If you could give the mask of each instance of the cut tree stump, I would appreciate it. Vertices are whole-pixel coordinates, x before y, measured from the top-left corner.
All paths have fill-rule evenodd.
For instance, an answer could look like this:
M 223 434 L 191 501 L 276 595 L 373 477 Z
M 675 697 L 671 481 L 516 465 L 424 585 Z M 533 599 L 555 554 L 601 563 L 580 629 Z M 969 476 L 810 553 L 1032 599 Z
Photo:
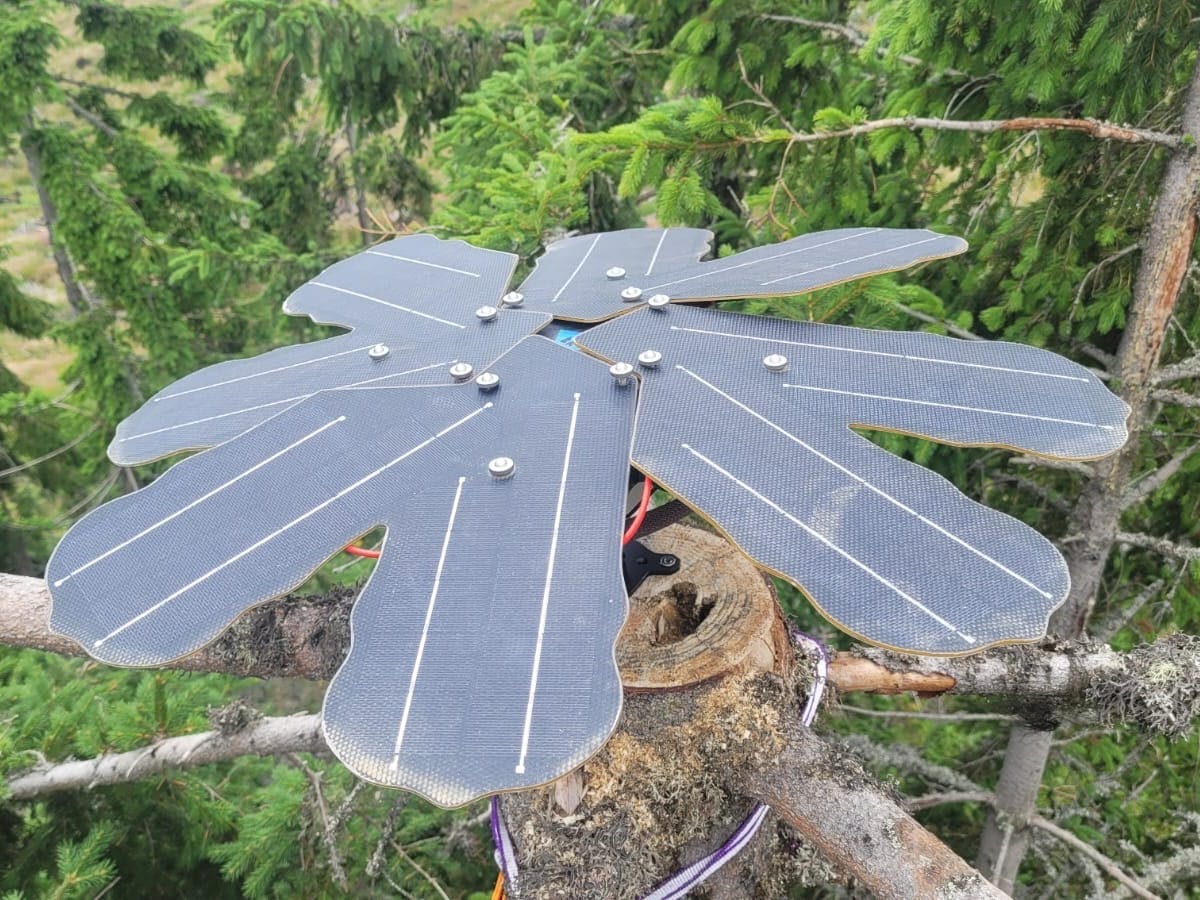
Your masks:
M 781 750 L 779 707 L 794 704 L 795 664 L 788 631 L 769 580 L 721 536 L 679 523 L 642 539 L 650 551 L 674 554 L 682 561 L 678 573 L 648 577 L 632 596 L 629 618 L 619 637 L 616 654 L 627 696 L 619 728 L 604 748 L 581 767 L 548 787 L 502 797 L 502 808 L 517 849 L 521 875 L 507 893 L 513 898 L 640 898 L 673 873 L 719 847 L 753 808 L 756 802 L 731 784 L 730 771 L 759 769 Z M 753 842 L 696 893 L 721 898 L 785 896 L 788 885 L 828 883 L 838 877 L 792 829 L 770 814 Z
M 604 748 L 578 769 L 544 788 L 502 796 L 501 807 L 515 845 L 520 875 L 506 886 L 511 900 L 641 898 L 674 873 L 720 847 L 760 800 L 773 806 L 754 841 L 690 896 L 718 898 L 785 898 L 790 888 L 849 881 L 880 897 L 1003 897 L 1000 893 L 898 806 L 894 797 L 853 760 L 799 724 L 800 713 L 813 671 L 796 655 L 771 582 L 721 535 L 678 523 L 643 539 L 650 551 L 678 555 L 682 565 L 676 574 L 649 577 L 632 596 L 629 617 L 615 652 L 627 691 L 619 728 Z

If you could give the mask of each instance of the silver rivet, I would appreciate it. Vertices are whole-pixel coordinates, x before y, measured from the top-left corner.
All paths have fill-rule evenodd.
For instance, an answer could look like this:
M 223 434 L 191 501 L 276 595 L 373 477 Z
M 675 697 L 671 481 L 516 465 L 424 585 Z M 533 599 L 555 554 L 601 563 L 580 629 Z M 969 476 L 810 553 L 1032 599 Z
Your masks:
M 368 356 L 374 360 L 381 360 L 388 356 L 390 349 L 386 344 L 378 343 L 368 349 Z
M 632 286 L 622 289 L 620 296 L 625 301 L 634 301 L 640 299 L 642 295 L 642 289 Z
M 500 382 L 499 376 L 491 372 L 485 372 L 476 377 L 476 383 L 479 388 L 484 391 L 490 391 L 496 388 Z
M 472 376 L 473 372 L 473 367 L 467 363 L 456 363 L 450 367 L 449 372 L 456 382 L 461 382 L 469 380 Z
M 625 276 L 626 272 L 625 269 L 617 266 L 613 266 L 606 270 L 605 274 L 608 279 L 619 279 Z
M 477 309 L 475 312 L 477 318 L 484 322 L 489 322 L 495 320 L 498 314 L 497 307 L 486 305 Z
M 515 463 L 513 459 L 503 456 L 492 459 L 488 464 L 488 470 L 491 475 L 498 479 L 505 479 L 511 477 L 515 470 Z
M 647 350 L 638 355 L 638 360 L 639 364 L 647 368 L 656 368 L 662 359 L 662 354 L 654 350 Z
M 667 294 L 653 294 L 647 301 L 647 305 L 652 309 L 663 311 L 670 303 L 670 298 Z
M 778 354 L 770 354 L 763 358 L 762 363 L 769 371 L 776 372 L 782 372 L 786 370 L 788 364 L 788 360 L 785 356 Z
M 522 293 L 516 291 L 512 291 L 507 293 L 501 298 L 504 305 L 509 306 L 520 306 L 524 301 L 524 297 Z
M 609 371 L 611 376 L 613 377 L 618 385 L 623 386 L 629 383 L 633 370 L 633 366 L 628 363 L 622 362 L 618 362 L 610 367 Z

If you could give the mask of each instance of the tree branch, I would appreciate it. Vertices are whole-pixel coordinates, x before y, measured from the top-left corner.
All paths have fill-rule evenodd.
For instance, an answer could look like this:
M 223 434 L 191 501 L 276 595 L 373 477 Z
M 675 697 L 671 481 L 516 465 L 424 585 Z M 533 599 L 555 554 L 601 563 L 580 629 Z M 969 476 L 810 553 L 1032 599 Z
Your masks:
M 798 25 L 836 37 L 860 49 L 868 45 L 867 35 L 852 27 L 843 23 L 813 20 L 789 15 L 761 14 L 760 19 Z M 907 54 L 897 54 L 896 58 L 909 65 L 920 67 L 931 67 L 928 62 L 918 57 Z M 939 69 L 939 73 L 955 77 L 971 77 L 969 73 L 953 68 Z M 889 55 L 887 49 L 879 46 L 875 51 L 878 57 L 884 58 Z
M 1173 364 L 1161 367 L 1154 375 L 1152 379 L 1154 384 L 1161 385 L 1188 378 L 1200 377 L 1200 354 L 1198 354 Z
M 800 144 L 860 136 L 883 130 L 899 128 L 915 131 L 921 129 L 981 133 L 1061 131 L 1072 131 L 1089 135 L 1097 139 L 1129 143 L 1149 143 L 1177 150 L 1188 146 L 1180 135 L 1119 125 L 1092 119 L 1078 119 L 1054 117 L 1023 117 L 1001 120 L 957 120 L 940 118 L 905 116 L 868 121 L 843 129 L 806 133 L 794 133 L 789 136 L 788 143 Z
M 830 667 L 830 682 L 839 692 L 953 694 L 1002 698 L 1041 722 L 1051 709 L 1055 716 L 1080 720 L 1127 721 L 1149 731 L 1174 734 L 1200 712 L 1200 642 L 1179 634 L 1123 654 L 1102 645 L 1064 642 L 996 648 L 981 655 L 947 658 L 912 656 L 866 647 L 835 655 Z M 172 668 L 246 676 L 330 679 L 344 659 L 349 643 L 349 616 L 357 590 L 343 587 L 325 595 L 302 597 L 292 595 L 248 611 L 216 642 L 171 664 Z M 76 643 L 49 630 L 50 597 L 44 580 L 0 573 L 0 645 L 43 650 L 70 656 L 87 655 Z M 1196 674 L 1165 687 L 1143 675 L 1166 658 Z
M 318 714 L 289 717 L 261 718 L 233 732 L 209 731 L 197 734 L 162 739 L 148 746 L 123 753 L 106 754 L 92 759 L 39 766 L 10 780 L 7 786 L 12 799 L 26 799 L 44 794 L 133 781 L 170 770 L 226 761 L 248 755 L 265 756 L 301 752 L 321 752 L 326 750 Z
M 1151 392 L 1151 396 L 1156 400 L 1164 403 L 1181 406 L 1188 408 L 1200 408 L 1200 396 L 1188 393 L 1184 391 L 1165 389 L 1157 389 Z
M 809 730 L 797 727 L 788 734 L 786 746 L 767 767 L 747 772 L 743 779 L 745 792 L 767 804 L 841 870 L 848 873 L 876 897 L 895 898 L 950 896 L 965 898 L 999 898 L 1005 896 L 901 808 L 891 793 L 879 785 L 858 763 L 841 754 Z
M 1127 509 L 1145 500 L 1168 480 L 1175 475 L 1186 461 L 1200 449 L 1200 441 L 1186 448 L 1174 456 L 1155 471 L 1148 474 L 1132 484 L 1127 491 L 1123 499 L 1123 508 Z
M 1200 548 L 1176 543 L 1168 539 L 1142 533 L 1117 532 L 1115 536 L 1116 541 L 1151 550 L 1162 555 L 1185 561 L 1200 561 Z

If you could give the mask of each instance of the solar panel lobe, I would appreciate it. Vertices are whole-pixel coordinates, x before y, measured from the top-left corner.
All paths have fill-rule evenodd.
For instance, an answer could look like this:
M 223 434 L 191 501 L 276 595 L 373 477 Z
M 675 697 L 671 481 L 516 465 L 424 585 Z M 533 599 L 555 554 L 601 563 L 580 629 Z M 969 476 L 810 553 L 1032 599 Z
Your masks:
M 383 556 L 353 611 L 351 653 L 331 686 L 325 709 L 327 737 L 333 750 L 357 773 L 379 783 L 414 790 L 442 805 L 456 805 L 485 794 L 543 783 L 571 769 L 602 744 L 615 724 L 622 696 L 612 648 L 626 611 L 619 547 L 636 392 L 616 385 L 601 364 L 543 338 L 530 336 L 490 367 L 500 382 L 488 391 L 473 383 L 441 387 L 364 387 L 320 392 L 225 443 L 180 463 L 147 488 L 103 506 L 77 523 L 55 551 L 47 575 L 53 598 L 52 626 L 103 661 L 119 665 L 160 665 L 200 648 L 218 636 L 242 611 L 297 587 L 328 557 L 374 526 L 387 528 Z
M 110 459 L 121 465 L 140 464 L 185 450 L 201 449 L 219 444 L 319 390 L 377 384 L 392 385 L 449 383 L 448 366 L 464 360 L 479 370 L 550 320 L 547 315 L 504 308 L 492 319 L 481 319 L 475 312 L 482 306 L 497 304 L 509 280 L 517 257 L 427 235 L 412 235 L 384 243 L 333 265 L 294 292 L 283 305 L 287 313 L 308 315 L 318 322 L 349 327 L 352 331 L 324 340 L 286 347 L 251 358 L 228 361 L 199 370 L 166 387 L 120 424 L 109 450 Z
M 1124 433 L 1125 407 L 1084 369 L 1045 351 L 913 334 L 900 335 L 672 306 L 666 314 L 646 311 L 605 323 L 576 339 L 587 350 L 609 360 L 634 359 L 647 348 L 663 354 L 659 366 L 641 371 L 642 395 L 633 462 L 712 520 L 757 561 L 801 587 L 829 619 L 864 640 L 908 651 L 939 654 L 970 653 L 990 644 L 1038 639 L 1069 586 L 1064 562 L 1048 541 L 1018 521 L 973 502 L 938 475 L 895 457 L 850 431 L 850 424 L 881 425 L 965 444 L 999 443 L 1049 454 L 1096 456 L 1110 451 Z M 834 392 L 843 390 L 892 399 L 871 401 Z

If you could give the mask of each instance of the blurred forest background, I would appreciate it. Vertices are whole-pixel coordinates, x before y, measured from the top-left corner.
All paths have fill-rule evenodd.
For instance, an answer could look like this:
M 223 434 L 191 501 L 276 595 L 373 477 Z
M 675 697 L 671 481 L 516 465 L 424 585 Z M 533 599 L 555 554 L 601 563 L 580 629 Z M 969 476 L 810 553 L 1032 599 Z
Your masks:
M 886 128 L 836 136 L 864 122 L 909 115 L 971 122 L 1034 115 L 1101 119 L 1163 133 L 1177 131 L 1200 40 L 1200 4 L 1175 0 L 888 0 L 805 2 L 373 0 L 0 0 L 0 571 L 39 576 L 57 537 L 88 509 L 152 479 L 165 463 L 133 471 L 111 466 L 104 453 L 117 421 L 168 382 L 206 363 L 320 336 L 322 328 L 279 313 L 286 293 L 330 263 L 391 234 L 425 230 L 520 254 L 525 264 L 561 235 L 649 223 L 712 228 L 720 254 L 814 230 L 852 225 L 930 227 L 967 237 L 971 252 L 911 275 L 883 276 L 801 297 L 741 304 L 775 316 L 1026 341 L 1107 371 L 1120 345 L 1148 224 L 1172 150 L 1162 143 L 1106 141 L 1084 133 Z M 301 757 L 244 760 L 106 788 L 5 804 L 0 780 L 0 894 L 5 900 L 109 896 L 489 896 L 495 871 L 481 807 L 451 813 L 355 782 L 335 763 Z M 1164 370 L 1125 468 L 1112 553 L 1099 560 L 1095 604 L 1075 631 L 1123 650 L 1167 633 L 1200 631 L 1200 492 L 1197 264 L 1192 262 L 1163 345 Z M 1200 741 L 1195 728 L 1172 741 L 1101 723 L 1046 731 L 1044 758 L 1033 772 L 1035 809 L 1165 895 L 1200 896 Z M 209 727 L 205 712 L 240 697 L 270 714 L 318 708 L 319 687 L 173 672 L 130 672 L 37 652 L 0 649 L 0 777 L 40 759 L 83 758 Z M 905 795 L 993 787 L 1005 764 L 1013 717 L 980 701 L 902 697 L 830 707 L 817 726 L 843 739 Z M 1007 452 L 945 448 L 890 434 L 872 439 L 947 476 L 970 495 L 1020 518 L 1069 548 L 1085 515 L 1078 503 L 1094 474 L 1088 466 L 1041 466 Z M 1093 860 L 1042 832 L 1024 848 L 1015 890 L 1030 897 L 1126 895 Z M 920 819 L 968 859 L 1006 823 L 972 801 L 928 808 Z M 372 563 L 349 558 L 329 564 L 310 588 L 361 582 Z M 803 626 L 839 641 L 790 587 L 783 599 Z

